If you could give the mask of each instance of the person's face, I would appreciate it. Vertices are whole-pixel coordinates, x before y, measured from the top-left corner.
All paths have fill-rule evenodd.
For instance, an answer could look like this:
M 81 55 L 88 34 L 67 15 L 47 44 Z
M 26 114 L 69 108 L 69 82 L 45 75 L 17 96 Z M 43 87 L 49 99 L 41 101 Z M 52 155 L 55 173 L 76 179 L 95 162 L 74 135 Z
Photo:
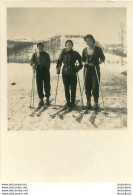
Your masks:
M 67 50 L 71 50 L 72 48 L 73 47 L 71 42 L 67 42 L 66 46 Z
M 86 44 L 90 47 L 92 47 L 94 44 L 93 40 L 91 38 L 87 38 L 86 40 Z
M 40 44 L 39 43 L 38 48 L 39 52 L 42 52 L 44 48 L 44 46 Z

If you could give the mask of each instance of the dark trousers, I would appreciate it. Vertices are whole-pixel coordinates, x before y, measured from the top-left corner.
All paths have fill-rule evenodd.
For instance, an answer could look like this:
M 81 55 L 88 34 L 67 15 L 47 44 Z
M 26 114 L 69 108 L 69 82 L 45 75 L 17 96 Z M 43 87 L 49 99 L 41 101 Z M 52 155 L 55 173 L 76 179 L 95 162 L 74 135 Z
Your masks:
M 47 99 L 50 95 L 50 88 L 51 90 L 50 81 L 50 73 L 49 68 L 45 67 L 43 68 L 37 68 L 36 73 L 36 79 L 37 87 L 38 95 L 40 99 L 43 99 L 44 96 L 43 91 L 43 87 L 45 92 L 45 97 L 47 97 Z
M 86 72 L 85 85 L 85 91 L 87 99 L 87 101 L 90 101 L 91 99 L 92 94 L 94 98 L 94 100 L 97 104 L 98 103 L 99 91 L 99 86 L 97 76 L 95 70 L 88 70 L 88 68 Z M 98 77 L 99 79 L 99 83 L 100 81 L 100 72 L 101 71 L 97 70 Z
M 73 102 L 75 102 L 76 94 L 77 79 L 77 78 L 76 74 L 72 75 L 68 75 L 62 74 L 62 77 L 64 86 L 66 101 L 69 102 L 70 102 L 70 98 L 72 103 Z M 70 90 L 71 92 L 71 97 L 70 94 Z

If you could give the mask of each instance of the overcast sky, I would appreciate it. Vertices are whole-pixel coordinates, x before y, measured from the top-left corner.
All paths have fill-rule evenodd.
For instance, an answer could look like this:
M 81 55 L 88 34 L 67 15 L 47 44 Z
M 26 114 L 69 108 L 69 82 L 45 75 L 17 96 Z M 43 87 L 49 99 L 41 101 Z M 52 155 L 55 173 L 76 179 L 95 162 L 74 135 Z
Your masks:
M 83 35 L 90 34 L 94 35 L 95 39 L 101 43 L 119 43 L 120 41 L 118 35 L 120 31 L 120 25 L 122 22 L 126 26 L 126 8 L 8 8 L 7 13 L 7 38 L 13 39 L 22 37 L 30 39 L 32 38 L 38 40 L 57 35 L 63 35 L 78 34 Z

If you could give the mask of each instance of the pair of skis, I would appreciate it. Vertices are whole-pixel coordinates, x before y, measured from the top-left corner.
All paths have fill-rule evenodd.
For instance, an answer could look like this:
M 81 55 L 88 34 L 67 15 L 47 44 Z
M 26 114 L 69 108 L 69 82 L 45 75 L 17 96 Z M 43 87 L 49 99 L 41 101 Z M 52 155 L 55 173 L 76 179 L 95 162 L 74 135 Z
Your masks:
M 85 114 L 86 115 L 92 113 L 90 119 L 89 119 L 91 123 L 94 118 L 94 121 L 97 115 L 100 111 L 100 109 L 96 110 L 92 109 L 94 108 L 86 109 L 86 108 L 78 111 L 80 112 L 76 115 L 74 113 L 73 116 L 77 122 L 81 122 L 81 121 Z
M 40 117 L 42 113 L 46 110 L 54 99 L 52 98 L 49 103 L 49 105 L 46 105 L 46 104 L 43 106 L 38 106 L 33 112 L 29 114 L 29 116 L 34 117 L 36 115 L 38 117 Z
M 54 117 L 59 116 L 61 120 L 62 119 L 63 119 L 65 115 L 71 112 L 74 108 L 72 107 L 64 107 L 62 108 L 55 113 L 50 115 L 51 117 L 52 118 L 56 118 Z M 80 100 L 76 100 L 75 103 L 75 107 L 80 101 Z

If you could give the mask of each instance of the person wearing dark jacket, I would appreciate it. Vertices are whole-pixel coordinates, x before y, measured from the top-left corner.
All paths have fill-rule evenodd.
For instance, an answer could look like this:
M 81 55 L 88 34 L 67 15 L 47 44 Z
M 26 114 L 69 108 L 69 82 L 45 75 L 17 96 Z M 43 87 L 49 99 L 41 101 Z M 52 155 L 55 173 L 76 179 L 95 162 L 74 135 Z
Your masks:
M 89 34 L 84 37 L 84 41 L 86 42 L 87 46 L 87 47 L 83 49 L 82 56 L 82 61 L 85 68 L 84 70 L 85 82 L 85 91 L 87 99 L 87 108 L 90 109 L 91 107 L 91 97 L 93 94 L 94 100 L 94 104 L 93 108 L 97 110 L 99 108 L 98 105 L 99 91 L 100 73 L 100 68 L 99 64 L 103 63 L 105 61 L 105 57 L 101 48 L 96 46 L 95 45 L 95 40 L 93 36 Z
M 57 65 L 56 68 L 57 74 L 60 74 L 60 71 L 62 63 L 63 63 L 62 73 L 62 77 L 64 86 L 66 101 L 66 106 L 70 107 L 74 107 L 75 105 L 76 92 L 77 80 L 77 73 L 83 66 L 81 61 L 81 57 L 79 53 L 78 52 L 73 50 L 73 42 L 71 40 L 67 40 L 65 44 L 65 47 L 67 47 L 63 49 L 57 61 Z M 79 65 L 77 67 L 75 64 L 78 60 Z M 70 88 L 71 90 L 71 97 L 70 94 Z
M 45 104 L 49 105 L 49 99 L 51 86 L 50 85 L 50 57 L 48 53 L 44 51 L 44 46 L 42 42 L 39 42 L 37 45 L 38 51 L 34 53 L 33 53 L 30 64 L 32 67 L 36 69 L 36 79 L 38 95 L 40 100 L 39 105 L 39 106 L 43 106 L 44 104 L 43 98 L 46 97 L 46 101 Z M 43 93 L 43 89 L 44 87 L 45 95 Z

